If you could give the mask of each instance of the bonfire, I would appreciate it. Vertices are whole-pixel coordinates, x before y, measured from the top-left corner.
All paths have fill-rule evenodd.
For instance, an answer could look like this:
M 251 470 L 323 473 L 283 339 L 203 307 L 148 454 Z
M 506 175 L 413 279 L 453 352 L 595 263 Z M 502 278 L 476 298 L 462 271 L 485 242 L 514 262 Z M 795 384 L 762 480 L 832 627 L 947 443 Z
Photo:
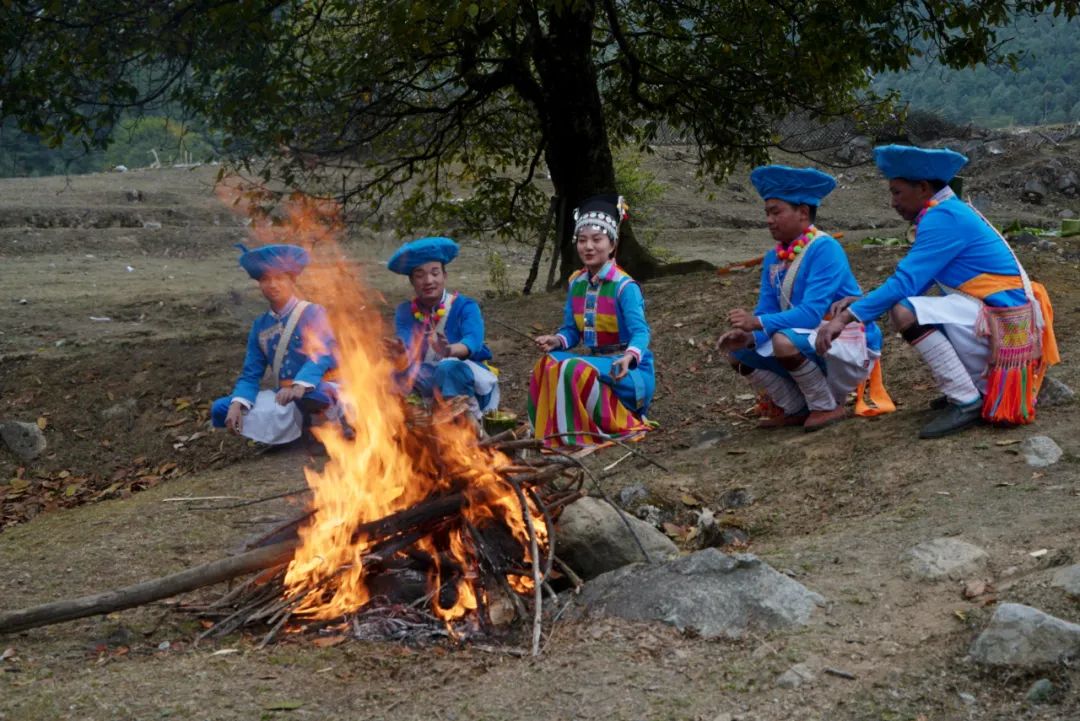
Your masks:
M 580 497 L 587 469 L 580 460 L 591 448 L 570 456 L 542 448 L 541 439 L 526 439 L 521 427 L 481 440 L 473 423 L 454 404 L 438 405 L 428 413 L 416 415 L 392 387 L 396 360 L 385 351 L 386 326 L 377 311 L 381 300 L 363 286 L 358 267 L 347 262 L 336 241 L 341 228 L 337 205 L 293 195 L 282 219 L 248 209 L 251 230 L 260 242 L 290 242 L 308 247 L 316 260 L 304 275 L 304 294 L 327 309 L 337 342 L 338 378 L 347 427 L 331 422 L 312 429 L 328 453 L 324 467 L 304 469 L 311 498 L 303 514 L 252 542 L 247 553 L 125 589 L 0 615 L 0 633 L 137 605 L 259 571 L 211 603 L 186 606 L 214 622 L 203 635 L 225 634 L 247 626 L 267 629 L 262 643 L 269 643 L 281 629 L 350 629 L 356 637 L 409 638 L 440 635 L 463 639 L 486 633 L 514 618 L 532 618 L 532 651 L 539 652 L 544 594 L 557 599 L 553 579 L 580 586 L 580 580 L 555 554 L 555 520 L 562 507 Z M 241 210 L 249 196 L 224 185 L 220 194 Z M 306 337 L 308 354 L 330 352 Z

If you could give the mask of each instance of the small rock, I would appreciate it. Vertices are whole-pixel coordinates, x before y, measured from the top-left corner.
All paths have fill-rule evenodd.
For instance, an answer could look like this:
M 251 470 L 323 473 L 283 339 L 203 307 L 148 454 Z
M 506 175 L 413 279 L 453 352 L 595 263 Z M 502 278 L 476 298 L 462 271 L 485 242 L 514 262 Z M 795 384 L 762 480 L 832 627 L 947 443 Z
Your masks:
M 1059 218 L 1066 219 L 1071 219 L 1076 217 L 1076 213 L 1070 209 L 1064 209 L 1058 213 Z
M 754 502 L 754 497 L 749 489 L 740 487 L 725 491 L 721 496 L 720 501 L 724 508 L 731 509 L 739 509 L 750 505 Z
M 706 508 L 700 511 L 697 521 L 697 526 L 699 533 L 699 548 L 733 546 L 746 546 L 749 540 L 749 533 L 738 527 L 718 523 L 715 516 L 711 510 Z
M 1054 241 L 1045 238 L 1039 240 L 1036 245 L 1037 248 L 1042 251 L 1054 251 L 1060 246 Z
M 1074 171 L 1067 171 L 1056 178 L 1055 185 L 1056 189 L 1063 194 L 1073 194 L 1080 185 L 1080 179 Z
M 1071 596 L 1080 599 L 1080 564 L 1078 564 L 1058 569 L 1054 574 L 1051 585 L 1062 589 Z
M 1031 437 L 1023 441 L 1020 446 L 1020 451 L 1028 465 L 1034 467 L 1047 467 L 1059 461 L 1063 455 L 1063 451 L 1050 437 L 1041 435 Z
M 1044 704 L 1051 701 L 1055 691 L 1055 687 L 1049 679 L 1044 678 L 1040 678 L 1033 683 L 1026 694 L 1025 698 L 1029 703 L 1036 704 Z
M 965 692 L 959 692 L 958 695 L 961 701 L 966 705 L 974 705 L 977 701 L 976 697 L 972 694 Z
M 143 199 L 143 194 L 141 190 L 133 189 L 129 189 L 125 191 L 125 198 L 130 202 L 141 202 Z
M 15 455 L 24 461 L 30 461 L 41 455 L 47 447 L 47 440 L 42 430 L 34 423 L 28 423 L 16 421 L 0 422 L 0 438 Z
M 696 434 L 692 444 L 692 450 L 705 450 L 713 447 L 723 440 L 730 438 L 730 432 L 722 428 L 712 428 L 703 430 Z
M 908 568 L 913 576 L 926 580 L 939 580 L 947 578 L 958 580 L 982 570 L 986 565 L 988 557 L 986 551 L 972 544 L 953 538 L 940 538 L 920 543 L 903 554 L 908 561 Z
M 1054 377 L 1050 376 L 1046 376 L 1043 381 L 1038 398 L 1038 407 L 1049 407 L 1063 405 L 1067 404 L 1073 401 L 1075 397 L 1075 391 L 1068 385 Z
M 1031 179 L 1024 184 L 1021 196 L 1022 200 L 1035 204 L 1042 204 L 1043 200 L 1047 193 L 1047 189 L 1043 183 L 1036 179 Z
M 618 496 L 620 505 L 625 508 L 629 508 L 648 497 L 648 492 L 642 483 L 635 483 L 624 487 L 619 491 Z
M 157 221 L 143 221 L 143 228 L 151 230 L 159 230 L 162 228 L 162 224 Z
M 805 664 L 800 663 L 793 666 L 786 671 L 777 678 L 776 684 L 779 688 L 790 689 L 797 688 L 806 683 L 814 681 L 816 677 L 812 670 Z
M 134 426 L 135 421 L 138 411 L 137 399 L 131 398 L 125 401 L 118 403 L 103 410 L 100 413 L 101 418 L 108 424 L 116 428 L 127 430 L 131 430 Z
M 980 634 L 971 647 L 970 655 L 976 662 L 987 665 L 1023 668 L 1038 668 L 1057 664 L 1080 655 L 1080 625 L 1060 619 L 1028 606 L 1012 603 L 1006 603 L 998 606 L 987 628 Z
M 647 504 L 641 506 L 636 510 L 636 514 L 639 519 L 649 524 L 655 528 L 661 526 L 664 521 L 664 515 L 662 510 L 654 505 Z
M 1022 233 L 1019 233 L 1009 236 L 1009 240 L 1014 244 L 1025 245 L 1032 245 L 1038 243 L 1038 237 L 1031 233 L 1026 232 Z
M 650 560 L 656 562 L 678 556 L 678 548 L 672 541 L 653 526 L 634 517 L 621 514 L 607 502 L 586 496 L 568 505 L 560 516 L 559 531 L 560 556 L 585 579 L 637 562 L 645 560 L 635 538 L 644 546 Z M 628 529 L 624 518 L 633 530 L 633 536 Z

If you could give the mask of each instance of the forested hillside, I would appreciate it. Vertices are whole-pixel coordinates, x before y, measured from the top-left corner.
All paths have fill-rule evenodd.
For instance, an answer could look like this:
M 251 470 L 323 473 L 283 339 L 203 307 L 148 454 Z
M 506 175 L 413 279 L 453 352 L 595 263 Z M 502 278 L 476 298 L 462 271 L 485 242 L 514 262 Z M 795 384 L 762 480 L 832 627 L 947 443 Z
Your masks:
M 200 162 L 213 158 L 216 154 L 208 132 L 158 116 L 148 116 L 125 123 L 114 135 L 107 150 L 87 149 L 77 142 L 67 142 L 59 148 L 50 148 L 37 137 L 20 131 L 12 120 L 0 127 L 0 177 L 41 176 L 98 172 L 122 165 L 131 168 L 146 167 L 158 162 L 164 165 L 186 162 Z
M 1073 122 L 1080 121 L 1080 23 L 1045 16 L 1037 19 L 1020 19 L 1005 49 L 1020 55 L 1017 73 L 1006 67 L 948 70 L 931 63 L 922 63 L 913 70 L 900 74 L 883 74 L 875 79 L 874 88 L 879 91 L 895 90 L 915 109 L 935 112 L 955 122 L 994 127 Z

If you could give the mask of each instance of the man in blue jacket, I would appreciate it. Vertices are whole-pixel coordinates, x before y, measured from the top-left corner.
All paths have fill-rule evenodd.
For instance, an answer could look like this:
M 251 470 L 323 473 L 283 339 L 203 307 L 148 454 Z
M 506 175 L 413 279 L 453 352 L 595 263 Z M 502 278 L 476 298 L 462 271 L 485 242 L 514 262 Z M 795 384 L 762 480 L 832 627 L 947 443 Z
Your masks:
M 484 324 L 479 305 L 473 299 L 446 289 L 446 266 L 458 255 L 458 246 L 453 240 L 443 237 L 427 237 L 405 243 L 388 261 L 389 270 L 408 277 L 416 296 L 412 300 L 403 302 L 396 308 L 395 325 L 397 349 L 405 354 L 406 366 L 396 378 L 403 393 L 414 393 L 427 400 L 434 398 L 445 400 L 458 397 L 464 399 L 473 417 L 479 419 L 483 413 L 498 407 L 499 391 L 497 377 L 488 364 L 493 355 L 484 342 Z
M 324 307 L 298 299 L 295 280 L 311 260 L 307 251 L 295 245 L 269 245 L 250 250 L 239 244 L 241 249 L 240 264 L 257 283 L 270 308 L 255 320 L 249 335 L 243 368 L 231 395 L 216 399 L 211 406 L 211 424 L 271 445 L 287 443 L 301 436 L 305 421 L 312 415 L 335 408 L 336 387 L 325 378 L 335 366 L 335 342 Z M 259 390 L 265 374 L 271 389 Z
M 813 350 L 817 331 L 833 303 L 845 297 L 862 294 L 842 246 L 831 236 L 815 228 L 816 211 L 822 199 L 835 188 L 836 180 L 819 170 L 772 165 L 754 168 L 750 179 L 765 203 L 767 226 L 777 245 L 764 256 L 758 302 L 753 312 L 738 308 L 728 312 L 729 330 L 718 339 L 718 347 L 727 353 L 734 368 L 783 412 L 758 423 L 761 428 L 801 425 L 809 433 L 846 418 L 845 396 L 868 378 L 880 355 L 881 333 L 875 324 L 848 323 L 839 341 L 825 354 L 819 355 Z
M 995 423 L 1018 424 L 1033 421 L 1038 391 L 1046 366 L 1058 360 L 1049 298 L 1044 287 L 1032 281 L 1003 237 L 976 210 L 956 196 L 948 184 L 968 160 L 953 150 L 891 145 L 875 148 L 875 162 L 888 181 L 892 207 L 917 228 L 913 245 L 889 278 L 862 298 L 847 298 L 835 306 L 833 319 L 817 338 L 818 349 L 825 349 L 849 321 L 870 322 L 887 313 L 897 331 L 914 347 L 931 371 L 942 396 L 931 404 L 942 411 L 919 431 L 922 438 L 937 438 L 961 431 L 983 419 Z M 934 287 L 942 294 L 929 294 Z

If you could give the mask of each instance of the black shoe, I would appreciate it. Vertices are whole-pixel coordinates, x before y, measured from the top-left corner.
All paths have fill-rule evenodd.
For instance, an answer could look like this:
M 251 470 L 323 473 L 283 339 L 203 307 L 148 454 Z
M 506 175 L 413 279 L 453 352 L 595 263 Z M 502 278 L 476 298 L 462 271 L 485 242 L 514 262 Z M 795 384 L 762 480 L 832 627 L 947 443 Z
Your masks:
M 948 397 L 945 395 L 941 395 L 929 401 L 928 405 L 931 410 L 943 410 L 948 407 L 949 403 Z
M 949 435 L 960 431 L 979 422 L 982 415 L 982 400 L 963 406 L 950 403 L 947 408 L 940 413 L 920 430 L 919 437 L 925 439 L 937 438 Z

